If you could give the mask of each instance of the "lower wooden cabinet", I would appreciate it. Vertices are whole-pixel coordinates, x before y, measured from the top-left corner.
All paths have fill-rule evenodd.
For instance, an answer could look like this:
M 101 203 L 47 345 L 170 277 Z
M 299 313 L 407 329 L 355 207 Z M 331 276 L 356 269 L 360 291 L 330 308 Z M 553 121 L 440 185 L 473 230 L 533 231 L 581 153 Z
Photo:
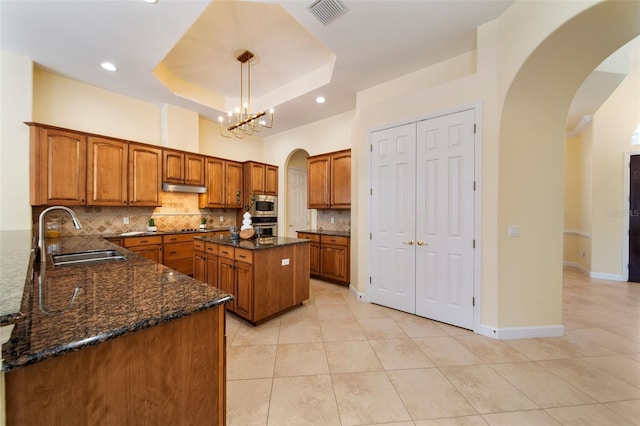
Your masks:
M 194 262 L 195 270 L 207 277 L 204 281 L 234 296 L 234 300 L 225 305 L 227 309 L 254 324 L 264 321 L 301 303 L 309 297 L 309 274 L 308 263 L 309 255 L 308 244 L 295 244 L 267 249 L 253 250 L 233 247 L 221 244 L 207 242 L 203 253 L 201 241 L 195 240 Z M 209 253 L 209 246 L 213 252 L 215 247 L 219 250 L 216 255 Z M 288 263 L 283 264 L 283 259 L 287 259 Z
M 311 240 L 310 251 L 310 275 L 317 278 L 349 285 L 350 279 L 350 238 L 342 236 L 323 235 L 312 233 L 298 232 L 298 238 L 308 239 Z
M 163 236 L 163 258 L 162 263 L 169 267 L 187 275 L 193 275 L 194 239 L 194 234 L 175 234 L 173 235 L 167 235 Z
M 139 237 L 123 238 L 123 246 L 129 250 L 137 253 L 149 259 L 159 263 L 162 263 L 162 236 L 148 236 L 143 237 Z

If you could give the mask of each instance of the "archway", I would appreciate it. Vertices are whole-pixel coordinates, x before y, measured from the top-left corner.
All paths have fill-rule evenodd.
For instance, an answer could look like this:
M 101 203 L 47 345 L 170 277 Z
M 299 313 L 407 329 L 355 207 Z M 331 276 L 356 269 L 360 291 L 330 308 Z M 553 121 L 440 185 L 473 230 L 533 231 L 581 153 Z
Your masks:
M 498 267 L 498 329 L 509 329 L 521 327 L 537 329 L 526 335 L 562 335 L 561 300 L 562 292 L 563 170 L 565 123 L 568 109 L 577 90 L 586 77 L 608 56 L 627 42 L 640 34 L 640 2 L 622 2 L 606 1 L 594 5 L 573 17 L 548 36 L 526 60 L 515 76 L 506 94 L 500 120 L 499 134 Z M 509 237 L 506 231 L 510 225 L 520 225 L 521 233 L 518 238 Z

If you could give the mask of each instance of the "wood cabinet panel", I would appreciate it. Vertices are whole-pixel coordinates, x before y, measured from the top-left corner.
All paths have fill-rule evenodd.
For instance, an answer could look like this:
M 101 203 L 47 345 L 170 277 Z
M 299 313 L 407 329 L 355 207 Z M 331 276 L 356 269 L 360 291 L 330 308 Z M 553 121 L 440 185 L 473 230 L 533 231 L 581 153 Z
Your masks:
M 320 276 L 320 235 L 308 233 L 298 232 L 297 234 L 298 238 L 311 240 L 311 243 L 309 247 L 309 268 L 311 276 Z
M 348 261 L 348 247 L 329 244 L 321 244 L 321 277 L 342 282 L 348 282 L 349 280 L 348 272 L 349 268 Z
M 248 179 L 248 183 L 246 180 L 245 182 L 247 186 L 246 189 L 248 191 L 247 195 L 254 194 L 263 194 L 265 185 L 265 165 L 260 163 L 249 162 L 244 164 L 245 170 L 245 179 L 249 178 Z
M 129 250 L 134 252 L 147 258 L 157 263 L 162 263 L 162 245 L 144 245 L 140 246 L 127 247 Z
M 350 150 L 331 154 L 331 178 L 330 180 L 331 208 L 351 208 L 351 154 Z
M 130 237 L 124 238 L 124 247 L 127 248 L 146 245 L 162 245 L 162 236 L 144 236 L 142 237 Z
M 235 297 L 235 312 L 244 318 L 251 320 L 253 317 L 253 291 L 254 287 L 253 274 L 254 269 L 252 265 L 247 263 L 236 261 L 235 264 L 235 292 L 233 293 Z
M 234 260 L 220 255 L 218 258 L 217 278 L 218 282 L 218 288 L 227 293 L 235 296 L 235 275 Z M 228 310 L 235 311 L 235 298 L 233 301 L 229 302 L 225 305 Z M 221 249 L 219 253 L 223 253 Z
M 167 261 L 183 259 L 187 259 L 192 260 L 194 249 L 192 240 L 187 242 L 169 243 L 164 243 L 164 251 L 163 260 L 166 265 Z
M 129 206 L 162 206 L 161 193 L 162 150 L 145 145 L 130 143 L 129 148 Z
M 128 201 L 128 143 L 110 139 L 95 137 L 88 137 L 88 169 L 87 205 L 110 206 L 126 206 Z
M 330 204 L 330 155 L 322 155 L 320 156 L 310 157 L 308 160 L 308 167 L 307 171 L 308 177 L 308 208 L 328 208 Z
M 242 200 L 243 201 L 242 193 L 243 183 L 243 168 L 242 163 L 230 161 L 225 161 L 225 201 L 226 207 L 235 208 L 243 208 Z
M 265 170 L 265 175 L 264 194 L 269 195 L 278 195 L 278 166 L 266 165 Z
M 207 268 L 206 257 L 204 251 L 200 251 L 196 250 L 194 253 L 193 263 L 194 261 L 193 270 L 193 278 L 207 283 Z
M 218 287 L 218 255 L 206 254 L 206 278 L 205 282 L 210 285 L 214 287 Z
M 206 157 L 204 161 L 205 179 L 205 185 L 207 189 L 207 192 L 199 195 L 199 208 L 220 208 L 224 207 L 225 199 L 225 160 L 211 157 Z
M 33 123 L 27 123 L 30 127 L 30 201 L 32 205 L 56 205 L 60 204 L 69 206 L 86 204 L 87 138 L 82 134 L 55 128 L 44 128 L 37 126 Z
M 174 183 L 179 184 L 183 183 L 184 177 L 184 153 L 177 151 L 167 150 L 163 150 L 163 182 Z
M 190 185 L 196 185 L 200 186 L 204 185 L 205 181 L 205 176 L 204 157 L 200 155 L 192 154 L 185 154 L 185 160 L 184 183 Z

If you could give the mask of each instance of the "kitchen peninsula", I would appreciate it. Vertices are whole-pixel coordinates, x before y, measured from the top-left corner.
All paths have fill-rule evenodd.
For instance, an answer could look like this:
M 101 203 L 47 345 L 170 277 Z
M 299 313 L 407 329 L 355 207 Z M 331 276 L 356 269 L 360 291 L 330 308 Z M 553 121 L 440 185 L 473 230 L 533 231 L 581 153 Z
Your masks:
M 10 341 L 2 346 L 2 368 L 5 373 L 7 425 L 39 424 L 56 425 L 118 424 L 225 424 L 225 304 L 232 300 L 231 295 L 95 236 L 74 236 L 47 240 L 46 264 L 37 263 L 35 249 L 30 255 L 19 313 L 4 312 L 0 319 L 15 326 Z M 124 259 L 69 266 L 54 266 L 52 255 L 110 249 Z
M 225 305 L 227 309 L 253 324 L 261 323 L 298 306 L 309 297 L 310 291 L 309 252 L 310 242 L 303 239 L 280 237 L 267 237 L 245 240 L 234 240 L 229 237 L 215 236 L 200 236 L 195 238 L 194 247 L 194 277 L 233 295 L 234 300 Z

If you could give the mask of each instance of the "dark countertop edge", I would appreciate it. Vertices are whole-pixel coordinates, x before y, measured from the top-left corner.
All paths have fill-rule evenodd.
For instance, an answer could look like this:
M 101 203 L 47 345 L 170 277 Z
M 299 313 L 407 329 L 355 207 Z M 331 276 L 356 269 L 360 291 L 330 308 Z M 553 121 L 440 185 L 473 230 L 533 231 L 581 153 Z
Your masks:
M 150 318 L 127 326 L 101 333 L 85 339 L 49 348 L 43 351 L 20 357 L 10 364 L 3 359 L 2 370 L 5 373 L 62 355 L 66 353 L 74 352 L 80 350 L 135 332 L 175 320 L 179 318 L 200 312 L 218 305 L 222 305 L 234 299 L 232 295 L 205 303 L 189 311 L 178 311 L 155 318 Z
M 130 231 L 133 232 L 141 232 L 138 234 L 132 235 L 110 234 L 100 234 L 101 237 L 105 239 L 124 238 L 145 237 L 152 236 L 175 235 L 177 234 L 182 235 L 192 235 L 204 234 L 210 232 L 219 232 L 223 231 L 228 232 L 230 227 L 225 228 L 209 229 L 204 230 L 192 231 L 183 231 L 179 230 L 165 231 Z
M 219 238 L 219 236 L 200 236 L 194 238 L 209 243 L 213 243 L 226 246 L 249 250 L 260 250 L 286 246 L 289 245 L 308 243 L 310 240 L 287 237 L 276 237 L 276 243 L 274 244 L 265 243 L 261 244 L 257 243 L 255 239 L 249 239 L 245 240 L 241 239 L 237 240 L 233 240 L 229 237 Z M 243 242 L 246 242 L 254 246 L 246 245 L 242 245 Z M 269 236 L 264 238 L 270 238 Z M 279 238 L 280 242 L 277 242 Z
M 31 293 L 30 289 L 30 284 L 33 278 L 34 268 L 34 263 L 36 259 L 36 254 L 37 250 L 34 246 L 30 252 L 28 267 L 25 277 L 22 299 L 20 305 L 20 309 L 18 312 L 10 313 L 0 316 L 0 327 L 14 324 L 23 319 L 26 315 L 22 310 L 25 305 L 25 298 L 31 298 Z M 38 244 L 34 237 L 32 245 Z
M 350 233 L 349 231 L 327 230 L 296 230 L 296 232 L 314 234 L 321 235 L 342 236 L 349 237 L 350 239 Z

